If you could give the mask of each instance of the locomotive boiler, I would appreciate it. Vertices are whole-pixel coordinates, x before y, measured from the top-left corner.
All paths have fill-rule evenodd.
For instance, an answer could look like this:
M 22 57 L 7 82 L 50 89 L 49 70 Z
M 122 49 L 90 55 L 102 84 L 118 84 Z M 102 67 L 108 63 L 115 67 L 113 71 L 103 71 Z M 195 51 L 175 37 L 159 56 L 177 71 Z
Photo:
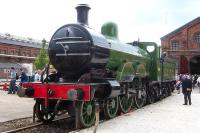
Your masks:
M 89 27 L 88 22 L 88 12 L 91 8 L 85 4 L 81 4 L 76 7 L 77 11 L 77 23 L 64 25 L 55 32 L 52 37 L 49 44 L 48 53 L 50 62 L 47 66 L 43 75 L 46 74 L 46 79 L 42 78 L 42 82 L 28 82 L 23 84 L 21 88 L 18 89 L 18 96 L 23 97 L 35 98 L 36 102 L 34 108 L 34 114 L 36 114 L 38 118 L 44 122 L 52 121 L 56 115 L 60 115 L 61 112 L 66 112 L 70 115 L 76 117 L 77 127 L 88 127 L 94 124 L 95 120 L 95 109 L 97 102 L 100 106 L 100 109 L 106 119 L 110 119 L 116 116 L 119 112 L 126 113 L 135 105 L 138 109 L 148 103 L 152 103 L 158 100 L 170 95 L 173 89 L 175 70 L 175 62 L 160 55 L 160 49 L 154 42 L 141 42 L 123 43 L 118 40 L 118 29 L 116 24 L 112 22 L 105 23 L 101 29 L 101 33 L 99 33 Z M 49 73 L 49 64 L 53 65 L 57 72 L 52 74 Z
M 48 48 L 50 62 L 51 62 L 56 69 L 61 73 L 63 78 L 66 79 L 70 80 L 74 79 L 76 81 L 82 75 L 89 72 L 92 69 L 104 69 L 108 61 L 109 57 L 109 46 L 108 42 L 103 35 L 100 34 L 88 27 L 87 16 L 89 8 L 90 10 L 89 6 L 81 5 L 76 8 L 77 9 L 78 19 L 78 23 L 76 24 L 70 24 L 63 26 L 56 31 L 53 36 L 49 44 L 49 50 Z

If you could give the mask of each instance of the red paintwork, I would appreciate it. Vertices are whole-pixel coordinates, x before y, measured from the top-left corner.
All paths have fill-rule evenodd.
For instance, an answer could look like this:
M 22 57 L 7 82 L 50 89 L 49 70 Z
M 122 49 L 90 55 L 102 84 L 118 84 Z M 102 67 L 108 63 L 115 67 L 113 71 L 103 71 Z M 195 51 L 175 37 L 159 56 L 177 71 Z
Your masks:
M 68 100 L 68 96 L 67 95 L 69 90 L 71 89 L 75 89 L 82 88 L 85 93 L 83 100 L 84 101 L 90 101 L 91 99 L 90 86 L 88 85 L 82 85 L 72 84 L 68 85 L 64 84 L 60 84 L 52 83 L 48 84 L 34 83 L 24 83 L 22 86 L 26 88 L 27 87 L 29 86 L 33 88 L 34 90 L 34 94 L 33 98 L 40 98 L 51 99 L 55 99 Z M 50 90 L 54 91 L 54 95 L 50 97 L 48 95 L 48 90 Z
M 181 74 L 185 74 L 189 72 L 188 65 L 188 61 L 186 57 L 185 56 L 181 56 L 180 63 L 180 72 Z

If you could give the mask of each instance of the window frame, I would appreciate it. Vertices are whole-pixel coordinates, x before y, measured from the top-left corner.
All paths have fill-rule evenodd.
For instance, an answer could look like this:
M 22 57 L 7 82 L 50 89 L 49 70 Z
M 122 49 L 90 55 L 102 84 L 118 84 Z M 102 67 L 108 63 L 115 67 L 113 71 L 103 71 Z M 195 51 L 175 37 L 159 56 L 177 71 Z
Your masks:
M 171 42 L 171 50 L 179 50 L 180 48 L 180 44 L 178 40 L 174 40 L 172 41 Z
M 193 36 L 193 38 L 196 43 L 200 43 L 200 31 L 196 32 Z

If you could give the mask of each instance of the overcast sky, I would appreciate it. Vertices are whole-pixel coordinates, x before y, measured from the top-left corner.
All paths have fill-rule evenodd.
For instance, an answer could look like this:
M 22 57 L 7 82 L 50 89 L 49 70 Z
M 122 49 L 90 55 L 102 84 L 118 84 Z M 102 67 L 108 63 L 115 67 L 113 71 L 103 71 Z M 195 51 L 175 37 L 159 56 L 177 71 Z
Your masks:
M 188 22 L 200 16 L 200 0 L 0 0 L 1 4 L 0 11 L 0 33 L 8 33 L 20 36 L 26 37 L 30 37 L 36 39 L 40 39 L 44 38 L 49 40 L 55 31 L 64 24 L 76 22 L 76 13 L 75 6 L 78 4 L 89 4 L 91 8 L 89 15 L 89 26 L 100 32 L 100 29 L 103 23 L 108 21 L 112 21 L 118 24 L 119 32 L 119 39 L 124 42 L 128 42 L 140 39 L 140 41 L 152 41 L 160 44 L 160 38 L 170 32 L 174 30 Z

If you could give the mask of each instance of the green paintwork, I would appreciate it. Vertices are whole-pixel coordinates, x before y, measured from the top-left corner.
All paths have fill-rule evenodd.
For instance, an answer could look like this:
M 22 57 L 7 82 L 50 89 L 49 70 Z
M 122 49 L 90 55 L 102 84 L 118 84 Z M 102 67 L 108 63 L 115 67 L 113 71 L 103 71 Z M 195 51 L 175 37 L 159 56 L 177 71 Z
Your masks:
M 175 79 L 175 71 L 176 65 L 174 61 L 170 59 L 167 59 L 166 57 L 164 64 L 164 75 L 163 79 L 166 80 L 170 80 Z
M 130 44 L 123 43 L 118 40 L 118 29 L 116 24 L 111 22 L 108 23 L 104 24 L 102 27 L 101 32 L 105 37 L 109 43 L 110 53 L 109 61 L 106 67 L 110 70 L 114 72 L 115 72 L 117 81 L 118 80 L 122 80 L 127 76 L 132 75 L 136 75 L 149 76 L 150 80 L 155 81 L 161 80 L 160 79 L 160 47 L 158 47 L 156 43 L 152 42 L 139 42 L 137 46 L 134 46 Z M 164 78 L 165 80 L 170 79 L 175 76 L 175 66 L 173 62 L 165 62 L 164 65 Z M 147 52 L 147 46 L 153 46 L 155 49 L 151 52 Z
M 118 28 L 116 24 L 111 22 L 108 22 L 104 24 L 101 29 L 101 33 L 106 36 L 109 37 L 118 38 Z
M 149 75 L 148 71 L 147 69 L 149 68 L 150 58 L 148 54 L 145 50 L 143 50 L 137 46 L 133 46 L 129 44 L 127 44 L 120 42 L 117 38 L 117 34 L 119 33 L 116 33 L 117 29 L 117 25 L 113 23 L 113 27 L 111 21 L 110 23 L 104 24 L 102 28 L 102 34 L 106 37 L 108 42 L 109 42 L 110 48 L 110 52 L 109 63 L 107 64 L 107 68 L 115 72 L 116 72 L 116 79 L 119 80 L 123 80 L 125 76 L 132 75 Z M 114 32 L 109 32 L 111 30 Z
M 145 50 L 147 49 L 147 46 L 154 46 L 155 48 L 155 50 L 154 51 L 149 53 L 152 59 L 149 74 L 150 72 L 150 79 L 154 81 L 160 81 L 161 79 L 161 72 L 160 55 L 160 47 L 158 47 L 156 43 L 152 42 L 140 42 L 139 45 L 139 47 Z M 174 60 L 167 58 L 165 58 L 164 65 L 164 71 L 163 76 L 164 74 L 163 80 L 171 80 L 175 78 L 175 72 L 176 64 Z
M 151 62 L 148 70 L 149 70 L 150 75 L 150 79 L 155 81 L 158 80 L 159 71 L 160 71 L 159 67 L 157 65 L 159 62 L 159 55 L 160 57 L 159 51 L 160 53 L 159 48 L 156 43 L 152 42 L 139 42 L 139 44 L 138 44 L 140 48 L 146 51 L 147 51 L 147 48 L 148 46 L 152 46 L 156 49 L 153 50 L 155 51 L 149 52 L 149 56 L 151 57 Z
M 110 49 L 111 47 L 109 62 L 107 66 L 109 69 L 116 71 L 117 79 L 118 80 L 123 80 L 125 76 L 130 75 L 149 75 L 148 71 L 147 70 L 148 66 L 148 62 L 150 62 L 150 59 L 147 52 L 143 50 L 136 46 L 134 46 L 127 44 L 122 43 L 117 40 L 106 39 L 111 43 L 110 44 Z
M 80 109 L 80 118 L 83 126 L 85 127 L 89 127 L 94 124 L 95 120 L 95 102 L 93 101 L 86 101 L 88 102 L 83 102 L 82 105 L 81 104 L 79 111 Z

